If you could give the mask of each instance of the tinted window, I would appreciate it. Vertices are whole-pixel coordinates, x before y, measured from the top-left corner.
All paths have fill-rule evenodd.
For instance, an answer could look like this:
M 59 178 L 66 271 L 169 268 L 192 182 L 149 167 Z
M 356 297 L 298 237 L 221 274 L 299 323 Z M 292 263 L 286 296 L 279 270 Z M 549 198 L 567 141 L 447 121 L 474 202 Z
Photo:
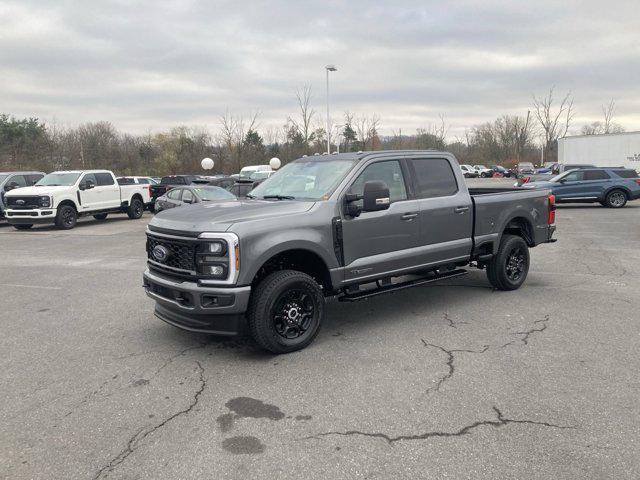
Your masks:
M 425 198 L 447 196 L 455 194 L 458 190 L 457 182 L 449 161 L 442 159 L 414 159 L 409 161 L 414 173 L 414 181 L 416 188 L 416 193 L 418 197 Z
M 169 177 L 164 177 L 162 178 L 160 183 L 163 185 L 169 185 L 184 184 L 186 183 L 183 177 L 167 176 Z
M 610 177 L 605 171 L 599 170 L 585 170 L 583 179 L 586 180 L 598 180 L 609 179 Z
M 193 203 L 194 199 L 193 193 L 190 190 L 186 189 L 183 191 L 182 200 L 184 202 L 189 202 Z
M 569 181 L 582 181 L 584 177 L 584 172 L 582 171 L 574 171 L 562 177 L 562 180 Z
M 18 187 L 26 187 L 27 185 L 25 177 L 22 175 L 15 175 L 9 179 L 7 183 L 8 184 L 14 184 L 14 183 L 18 185 Z
M 145 178 L 139 178 L 138 181 L 139 184 L 149 184 L 149 180 Z
M 638 178 L 638 173 L 634 170 L 615 170 L 614 173 L 618 176 L 624 178 Z
M 135 182 L 133 178 L 127 177 L 121 177 L 117 179 L 119 185 L 128 185 L 135 184 Z
M 94 186 L 97 185 L 97 180 L 95 175 L 91 173 L 90 174 L 86 174 L 81 181 L 87 183 L 85 182 L 89 181 L 93 182 Z
M 363 172 L 358 177 L 349 189 L 349 193 L 363 195 L 364 188 L 364 184 L 369 181 L 381 181 L 385 183 L 389 189 L 390 199 L 391 202 L 405 200 L 407 197 L 404 178 L 402 172 L 399 162 L 395 160 L 374 163 L 367 166 Z
M 182 192 L 182 189 L 172 189 L 167 193 L 167 197 L 170 199 L 175 200 L 179 200 Z
M 97 182 L 97 186 L 103 186 L 114 185 L 114 181 L 112 175 L 107 173 L 96 173 L 95 175 Z
M 28 186 L 32 186 L 33 185 L 42 178 L 43 178 L 43 175 L 41 174 L 32 174 L 30 175 L 26 175 L 25 177 L 27 181 Z

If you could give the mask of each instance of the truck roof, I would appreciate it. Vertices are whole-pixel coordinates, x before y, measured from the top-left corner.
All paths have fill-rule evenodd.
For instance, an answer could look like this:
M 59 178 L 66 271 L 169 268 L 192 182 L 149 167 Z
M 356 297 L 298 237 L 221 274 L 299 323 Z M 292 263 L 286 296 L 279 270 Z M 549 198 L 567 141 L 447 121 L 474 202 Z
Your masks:
M 4 172 L 0 171 L 0 175 L 19 174 L 42 174 L 45 172 L 39 171 L 10 171 Z
M 109 170 L 101 169 L 93 169 L 89 170 L 62 170 L 51 172 L 52 173 L 65 173 L 63 174 L 72 173 L 113 173 Z
M 428 154 L 432 155 L 435 153 L 440 153 L 444 155 L 449 155 L 449 153 L 447 152 L 435 150 L 380 150 L 376 151 L 364 151 L 326 154 L 316 154 L 304 156 L 297 159 L 298 160 L 329 161 L 336 160 L 359 160 L 373 155 L 378 156 L 384 155 L 393 156 L 397 156 L 403 154 Z

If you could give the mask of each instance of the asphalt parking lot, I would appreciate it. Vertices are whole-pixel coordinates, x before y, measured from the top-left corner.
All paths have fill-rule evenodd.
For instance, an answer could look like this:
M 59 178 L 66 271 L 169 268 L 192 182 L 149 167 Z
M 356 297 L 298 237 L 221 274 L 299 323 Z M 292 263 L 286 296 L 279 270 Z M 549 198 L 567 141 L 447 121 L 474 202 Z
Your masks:
M 329 478 L 639 478 L 640 470 L 640 201 L 620 210 L 588 205 L 560 206 L 557 216 L 557 242 L 532 249 L 532 268 L 525 286 L 516 292 L 494 292 L 481 271 L 437 285 L 416 288 L 354 304 L 329 303 L 327 321 L 315 342 L 306 350 L 283 356 L 266 355 L 246 339 L 221 339 L 181 332 L 154 318 L 152 302 L 143 295 L 141 275 L 145 265 L 144 228 L 151 216 L 133 222 L 120 214 L 101 223 L 83 219 L 73 231 L 60 231 L 44 226 L 24 233 L 0 223 L 0 367 L 0 479 L 180 478 L 242 479 Z

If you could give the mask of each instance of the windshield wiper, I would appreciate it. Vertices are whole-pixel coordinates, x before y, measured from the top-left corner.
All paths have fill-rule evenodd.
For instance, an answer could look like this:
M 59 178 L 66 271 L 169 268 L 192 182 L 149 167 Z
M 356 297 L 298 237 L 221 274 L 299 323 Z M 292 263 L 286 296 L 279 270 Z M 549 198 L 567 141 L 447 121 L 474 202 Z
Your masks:
M 295 198 L 294 196 L 282 195 L 266 195 L 262 197 L 264 198 L 262 199 L 268 199 L 287 200 L 294 200 Z
M 256 197 L 254 195 L 248 194 L 244 196 L 246 197 L 244 198 L 255 199 Z

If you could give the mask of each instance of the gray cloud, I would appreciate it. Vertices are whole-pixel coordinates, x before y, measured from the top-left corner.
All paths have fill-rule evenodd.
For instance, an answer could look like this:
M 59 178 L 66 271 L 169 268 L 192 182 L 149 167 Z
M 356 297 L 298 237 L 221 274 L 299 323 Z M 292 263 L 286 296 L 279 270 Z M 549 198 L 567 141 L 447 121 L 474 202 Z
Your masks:
M 0 6 L 0 110 L 22 116 L 37 116 L 75 124 L 85 121 L 110 120 L 120 129 L 140 132 L 163 129 L 178 124 L 205 125 L 215 131 L 219 115 L 227 110 L 240 115 L 262 110 L 262 126 L 279 125 L 295 110 L 295 88 L 312 83 L 316 110 L 324 111 L 324 64 L 336 63 L 340 70 L 332 75 L 332 108 L 336 118 L 342 110 L 380 115 L 384 132 L 396 127 L 408 132 L 431 123 L 445 113 L 453 135 L 461 134 L 467 127 L 505 113 L 527 114 L 532 94 L 542 94 L 553 84 L 559 93 L 573 91 L 578 124 L 599 119 L 601 105 L 613 97 L 617 103 L 617 120 L 629 130 L 640 129 L 638 82 L 640 78 L 640 17 L 636 2 L 554 1 L 533 2 L 469 1 L 445 2 L 431 1 L 377 2 L 364 0 L 316 2 L 276 1 L 262 2 L 161 0 L 157 1 L 4 1 Z

